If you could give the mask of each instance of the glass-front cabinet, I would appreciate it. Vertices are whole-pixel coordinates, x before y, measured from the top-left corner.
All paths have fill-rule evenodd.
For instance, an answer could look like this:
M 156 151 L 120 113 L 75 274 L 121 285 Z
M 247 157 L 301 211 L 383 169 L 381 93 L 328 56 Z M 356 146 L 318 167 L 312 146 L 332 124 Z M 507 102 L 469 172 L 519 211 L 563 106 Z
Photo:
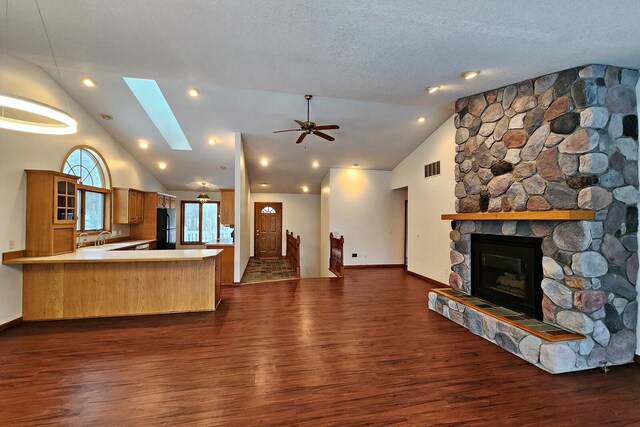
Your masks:
M 55 193 L 54 198 L 54 224 L 75 224 L 76 218 L 76 181 L 60 177 L 55 177 L 55 182 L 54 189 Z

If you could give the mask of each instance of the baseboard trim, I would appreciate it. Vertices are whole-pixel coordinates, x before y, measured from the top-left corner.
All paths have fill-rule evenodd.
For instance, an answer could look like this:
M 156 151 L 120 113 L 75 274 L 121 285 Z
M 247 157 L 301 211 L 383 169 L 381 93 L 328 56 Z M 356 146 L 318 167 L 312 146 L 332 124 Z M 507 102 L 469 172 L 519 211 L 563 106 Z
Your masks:
M 21 323 L 22 323 L 23 319 L 24 318 L 20 317 L 0 325 L 0 331 L 3 331 L 12 327 L 16 326 Z
M 634 354 L 634 360 L 636 363 L 640 363 L 640 355 L 636 354 L 635 356 Z
M 20 250 L 16 251 L 6 252 L 2 254 L 2 260 L 3 262 L 19 258 L 25 257 L 26 255 L 26 250 Z
M 444 283 L 420 274 L 407 270 L 407 274 L 423 280 L 429 283 L 434 285 L 448 288 L 450 287 L 449 285 Z
M 368 265 L 344 265 L 344 269 L 358 269 L 377 268 L 393 268 L 404 267 L 404 264 L 372 264 Z

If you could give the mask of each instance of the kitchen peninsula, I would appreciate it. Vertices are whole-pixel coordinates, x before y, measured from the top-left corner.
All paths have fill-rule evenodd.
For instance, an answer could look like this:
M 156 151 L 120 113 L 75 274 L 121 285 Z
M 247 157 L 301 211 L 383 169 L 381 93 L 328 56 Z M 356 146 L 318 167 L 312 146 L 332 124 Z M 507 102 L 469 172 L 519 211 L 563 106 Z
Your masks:
M 7 265 L 23 265 L 23 320 L 46 320 L 153 314 L 198 311 L 215 311 L 220 301 L 220 271 L 218 257 L 222 251 L 215 249 L 199 249 L 152 251 L 118 250 L 113 251 L 87 249 L 61 255 L 17 258 L 3 261 Z

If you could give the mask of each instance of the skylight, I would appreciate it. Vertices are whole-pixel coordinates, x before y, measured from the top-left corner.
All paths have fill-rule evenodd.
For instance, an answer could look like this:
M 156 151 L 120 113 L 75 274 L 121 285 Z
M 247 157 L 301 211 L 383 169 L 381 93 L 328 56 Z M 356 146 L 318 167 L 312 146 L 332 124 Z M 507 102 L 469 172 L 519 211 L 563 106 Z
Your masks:
M 173 150 L 192 150 L 190 145 L 180 125 L 172 111 L 156 81 L 151 79 L 122 77 L 145 111 L 161 134 Z

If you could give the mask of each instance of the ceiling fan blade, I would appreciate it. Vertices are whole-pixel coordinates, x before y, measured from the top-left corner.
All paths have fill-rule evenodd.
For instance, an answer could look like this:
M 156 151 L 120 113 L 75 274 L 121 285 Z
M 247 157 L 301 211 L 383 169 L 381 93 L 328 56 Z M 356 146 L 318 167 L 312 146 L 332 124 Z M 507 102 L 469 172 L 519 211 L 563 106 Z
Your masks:
M 304 139 L 307 135 L 308 133 L 304 132 L 306 133 L 301 134 L 297 141 L 296 140 L 296 144 L 300 144 Z
M 307 127 L 306 126 L 306 123 L 302 121 L 298 120 L 295 120 L 294 118 L 294 122 L 295 122 L 301 126 L 303 128 Z
M 320 125 L 313 128 L 316 130 L 332 130 L 339 129 L 341 128 L 337 125 Z
M 336 139 L 322 132 L 317 131 L 313 131 L 313 135 L 314 134 L 329 141 L 333 141 Z
M 273 133 L 291 132 L 294 131 L 303 131 L 303 129 L 287 129 L 289 130 L 284 130 L 274 131 Z

